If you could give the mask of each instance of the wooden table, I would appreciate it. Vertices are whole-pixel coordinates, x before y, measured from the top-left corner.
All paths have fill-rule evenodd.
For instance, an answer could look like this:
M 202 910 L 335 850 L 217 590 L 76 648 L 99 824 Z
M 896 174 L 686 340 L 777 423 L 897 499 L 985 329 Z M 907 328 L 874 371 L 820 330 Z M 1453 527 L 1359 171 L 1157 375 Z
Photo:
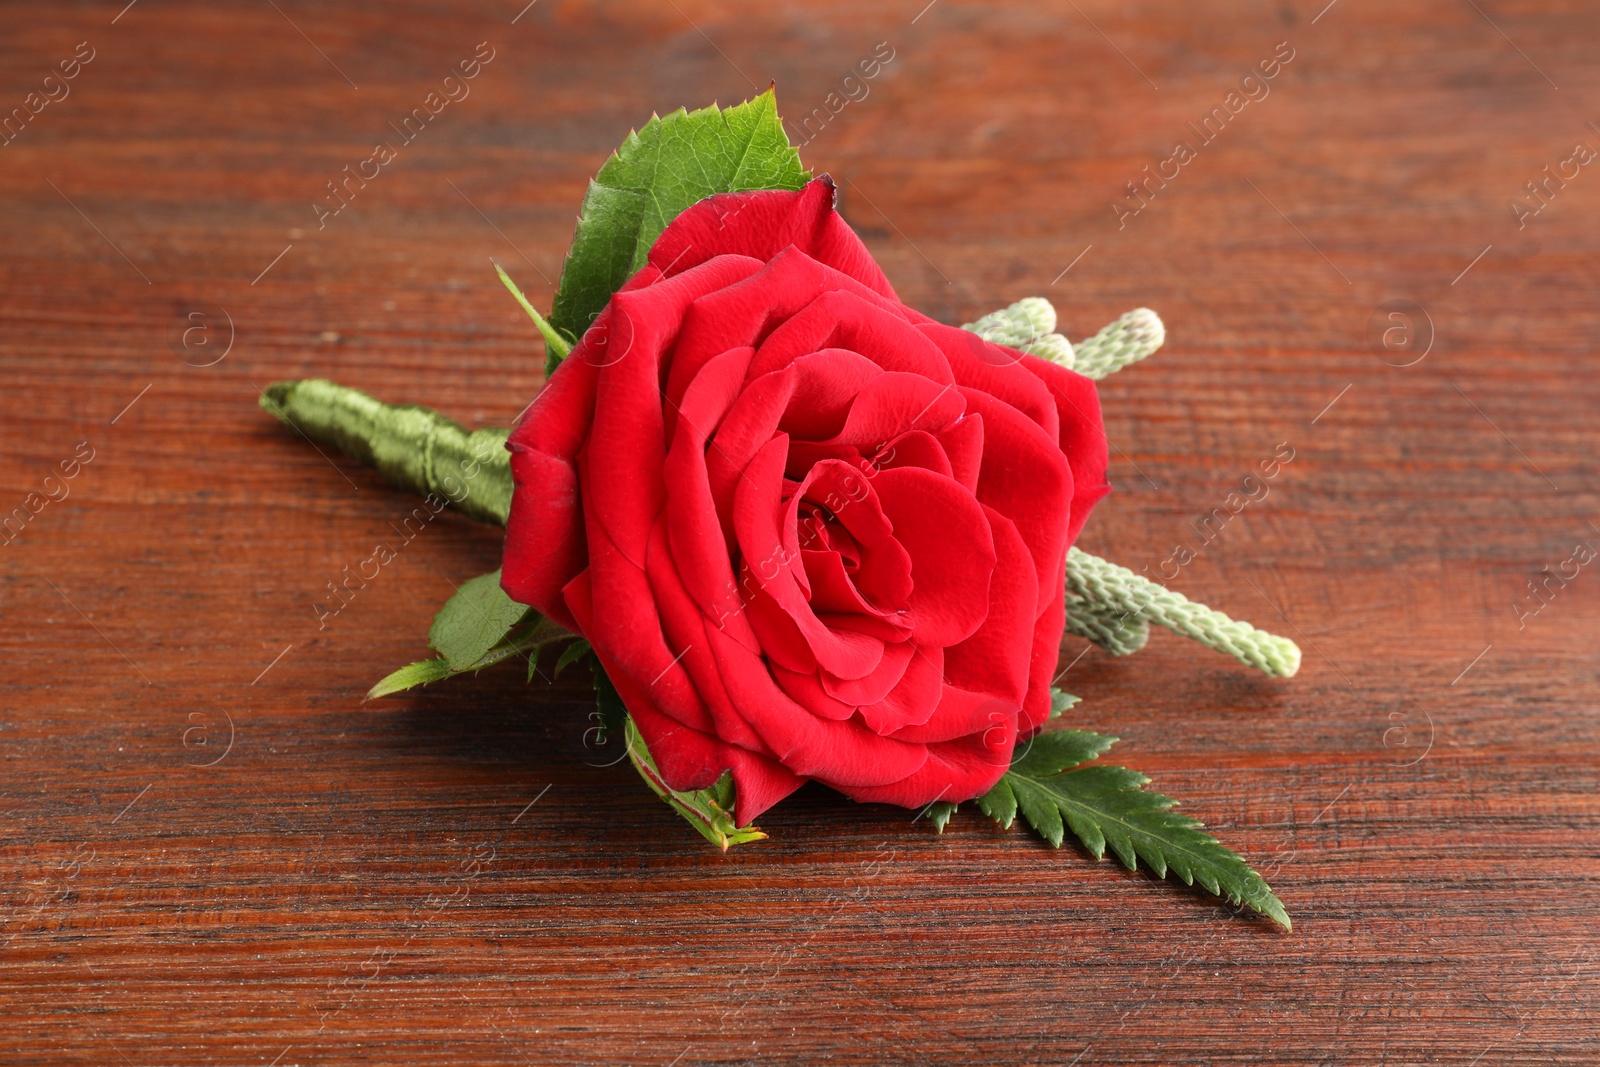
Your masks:
M 1 1049 L 8 1063 L 521 1063 L 1584 1064 L 1600 1061 L 1600 720 L 1596 716 L 1600 575 L 1592 565 L 1534 601 L 1526 583 L 1600 541 L 1593 342 L 1600 328 L 1600 171 L 1573 158 L 1600 145 L 1600 14 L 1591 3 L 1109 3 L 643 3 L 344 4 L 97 2 L 5 6 L 0 107 L 54 94 L 0 149 L 1 513 L 54 494 L 0 550 Z M 369 706 L 361 694 L 388 669 L 423 656 L 426 623 L 455 583 L 496 566 L 497 536 L 454 515 L 438 519 L 323 627 L 316 605 L 414 505 L 363 468 L 318 454 L 256 410 L 257 388 L 276 378 L 322 375 L 480 424 L 507 423 L 540 388 L 542 356 L 529 322 L 494 281 L 491 256 L 547 307 L 586 180 L 627 130 L 654 110 L 741 99 L 775 80 L 791 125 L 838 93 L 858 99 L 794 132 L 908 302 L 954 324 L 1028 294 L 1048 295 L 1075 339 L 1139 304 L 1158 308 L 1171 330 L 1166 351 L 1104 384 L 1117 490 L 1084 533 L 1083 546 L 1155 573 L 1182 543 L 1200 550 L 1172 585 L 1301 641 L 1306 667 L 1293 681 L 1270 681 L 1167 634 L 1130 660 L 1090 650 L 1066 675 L 1083 725 L 1122 736 L 1118 750 L 1266 872 L 1297 922 L 1287 935 L 1203 897 L 960 813 L 942 838 L 900 809 L 858 806 L 812 786 L 761 820 L 772 840 L 718 856 L 585 735 L 592 702 L 581 677 L 529 686 L 510 668 Z M 468 87 L 333 214 L 327 194 L 474 52 L 492 53 Z M 1294 452 L 1278 479 L 1207 544 L 1193 527 L 1282 445 Z M 843 81 L 883 41 L 893 57 L 870 82 Z M 1241 82 L 1278 52 L 1275 78 Z

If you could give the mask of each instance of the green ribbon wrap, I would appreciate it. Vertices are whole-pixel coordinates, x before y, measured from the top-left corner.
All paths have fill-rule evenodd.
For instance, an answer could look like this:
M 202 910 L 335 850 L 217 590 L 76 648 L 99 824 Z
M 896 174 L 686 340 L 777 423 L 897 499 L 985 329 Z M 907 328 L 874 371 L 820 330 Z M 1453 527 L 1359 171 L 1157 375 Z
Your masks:
M 372 466 L 396 486 L 427 496 L 435 496 L 480 522 L 504 526 L 509 514 L 513 485 L 506 446 L 509 429 L 487 428 L 471 431 L 434 410 L 418 405 L 388 405 L 358 390 L 321 379 L 273 382 L 261 393 L 260 406 L 317 445 L 326 445 Z

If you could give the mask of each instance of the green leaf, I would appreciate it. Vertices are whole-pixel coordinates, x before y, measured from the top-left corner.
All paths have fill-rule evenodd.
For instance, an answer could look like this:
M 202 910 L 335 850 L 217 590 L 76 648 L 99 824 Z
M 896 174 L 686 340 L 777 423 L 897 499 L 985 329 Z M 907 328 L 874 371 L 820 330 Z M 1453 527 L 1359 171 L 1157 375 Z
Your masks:
M 1011 769 L 992 789 L 976 800 L 981 810 L 1008 829 L 1014 821 L 1019 807 L 1019 796 L 1013 785 L 1021 776 L 1040 777 L 1055 775 L 1068 768 L 1077 766 L 1101 755 L 1115 743 L 1117 738 L 1081 730 L 1066 730 L 1036 735 L 1020 743 L 1013 754 Z M 1053 697 L 1066 695 L 1057 690 L 1052 690 Z M 1059 828 L 1054 845 L 1060 846 Z
M 1047 719 L 1055 719 L 1081 702 L 1081 698 L 1065 692 L 1058 688 L 1051 688 L 1052 707 Z
M 571 342 L 554 329 L 551 325 L 532 305 L 500 265 L 491 258 L 491 262 L 501 281 L 531 318 L 545 341 L 547 358 L 546 363 L 546 374 L 550 373 L 568 353 L 571 347 Z
M 461 667 L 444 657 L 414 663 L 396 670 L 376 684 L 366 695 L 365 700 L 371 700 L 469 672 L 476 672 L 518 656 L 527 658 L 530 665 L 530 679 L 540 651 L 544 646 L 574 639 L 571 633 L 530 610 L 525 618 L 502 639 L 476 660 Z
M 958 807 L 957 803 L 942 800 L 933 802 L 926 808 L 926 813 L 938 833 L 942 834 Z
M 1018 813 L 1053 846 L 1060 847 L 1068 828 L 1097 860 L 1109 848 L 1129 870 L 1137 870 L 1139 859 L 1158 877 L 1172 877 L 1253 910 L 1290 929 L 1292 924 L 1284 907 L 1261 876 L 1204 829 L 1202 822 L 1173 810 L 1178 803 L 1172 798 L 1143 789 L 1150 779 L 1124 767 L 1100 765 L 1060 773 L 1058 764 L 1094 747 L 1079 739 L 1035 746 L 1015 760 L 1011 770 L 978 802 L 981 809 L 1008 828 Z M 1042 735 L 1037 741 L 1064 735 Z
M 774 93 L 770 90 L 753 99 L 722 111 L 716 105 L 690 113 L 681 109 L 664 117 L 654 116 L 639 131 L 630 134 L 589 184 L 552 308 L 551 321 L 557 330 L 579 338 L 622 284 L 645 263 L 648 251 L 662 231 L 682 211 L 707 196 L 723 192 L 774 189 L 799 189 L 809 178 L 778 117 Z
M 510 642 L 505 642 L 492 649 L 478 661 L 465 667 L 456 667 L 443 657 L 414 663 L 393 672 L 370 689 L 364 699 L 370 700 L 400 692 L 466 673 L 475 673 L 519 654 L 526 654 L 525 650 Z
M 717 782 L 705 789 L 686 792 L 672 789 L 662 777 L 631 717 L 623 717 L 623 728 L 628 755 L 635 768 L 651 789 L 710 842 L 717 845 L 725 852 L 730 846 L 765 839 L 767 835 L 754 826 L 738 827 L 733 816 L 735 793 L 731 772 L 725 772 Z M 603 671 L 596 669 L 596 686 L 602 716 L 614 715 L 621 702 Z M 608 707 L 608 702 L 615 699 L 615 707 Z
M 1073 729 L 1040 734 L 1019 744 L 1013 756 L 1011 771 L 1018 773 L 1039 777 L 1055 774 L 1097 758 L 1111 748 L 1118 738 L 1082 730 Z
M 365 699 L 371 700 L 447 678 L 454 673 L 447 660 L 441 658 L 412 663 L 393 672 L 381 680 L 367 692 Z
M 558 679 L 562 670 L 581 659 L 592 651 L 592 647 L 588 641 L 579 637 L 563 650 L 554 667 L 554 675 Z
M 500 569 L 462 584 L 435 616 L 429 631 L 429 642 L 457 671 L 469 669 L 533 610 L 510 599 L 500 587 Z
M 1009 828 L 1014 822 L 1018 808 L 1017 798 L 1012 786 L 1012 776 L 1009 771 L 989 791 L 978 798 L 976 802 L 981 811 L 992 818 L 1004 828 Z

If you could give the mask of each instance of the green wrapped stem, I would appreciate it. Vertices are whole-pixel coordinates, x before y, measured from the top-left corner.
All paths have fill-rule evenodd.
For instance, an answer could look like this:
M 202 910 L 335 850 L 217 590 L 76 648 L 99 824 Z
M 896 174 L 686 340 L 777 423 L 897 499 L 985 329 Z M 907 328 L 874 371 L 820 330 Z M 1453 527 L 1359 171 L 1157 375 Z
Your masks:
M 961 327 L 991 342 L 1007 346 L 1049 360 L 1069 369 L 1074 368 L 1074 350 L 1067 338 L 1056 332 L 1057 317 L 1053 306 L 1044 298 L 1028 297 Z
M 1165 339 L 1164 324 L 1155 312 L 1147 308 L 1139 308 L 1125 314 L 1090 338 L 1074 345 L 1075 361 L 1073 369 L 1092 379 L 1101 379 L 1134 362 L 1144 359 L 1161 347 Z
M 505 443 L 510 431 L 500 427 L 472 431 L 422 405 L 388 405 L 358 390 L 320 379 L 273 382 L 261 393 L 260 406 L 318 445 L 327 445 L 378 469 L 391 483 L 422 495 L 441 498 L 472 518 L 504 527 L 509 513 L 513 486 Z
M 1074 345 L 1057 331 L 1057 317 L 1053 306 L 1043 298 L 1029 297 L 982 317 L 962 327 L 994 343 L 1005 345 L 1051 361 L 1097 380 L 1152 354 L 1165 342 L 1165 328 L 1158 315 L 1148 308 L 1140 308 L 1123 315 L 1090 338 Z
M 1294 676 L 1301 664 L 1301 653 L 1294 641 L 1264 631 L 1197 603 L 1130 570 L 1074 547 L 1067 554 L 1067 592 L 1091 603 L 1099 610 L 1162 625 L 1273 676 Z
M 1018 301 L 1005 308 L 983 316 L 973 323 L 966 324 L 961 328 L 976 333 L 986 340 L 1015 348 L 1056 330 L 1057 316 L 1053 306 L 1044 298 L 1030 297 Z
M 1143 648 L 1149 639 L 1149 622 L 1142 617 L 1104 609 L 1069 591 L 1066 596 L 1066 631 L 1097 645 L 1113 655 L 1129 655 Z

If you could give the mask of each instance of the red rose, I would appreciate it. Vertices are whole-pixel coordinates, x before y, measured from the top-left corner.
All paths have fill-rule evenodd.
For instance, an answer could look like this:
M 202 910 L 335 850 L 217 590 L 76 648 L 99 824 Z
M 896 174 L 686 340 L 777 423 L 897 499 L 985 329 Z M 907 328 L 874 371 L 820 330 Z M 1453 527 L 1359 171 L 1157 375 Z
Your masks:
M 857 799 L 909 806 L 981 796 L 1006 771 L 1016 740 L 1045 722 L 1063 625 L 1065 553 L 1106 486 L 1107 449 L 1094 382 L 1043 360 L 992 344 L 904 307 L 858 237 L 834 210 L 834 185 L 824 176 L 800 190 L 711 196 L 678 216 L 557 371 L 509 438 L 515 482 L 503 567 L 505 591 L 589 639 L 670 786 L 683 790 L 706 787 L 731 768 L 737 788 L 736 818 L 742 826 L 811 778 Z

